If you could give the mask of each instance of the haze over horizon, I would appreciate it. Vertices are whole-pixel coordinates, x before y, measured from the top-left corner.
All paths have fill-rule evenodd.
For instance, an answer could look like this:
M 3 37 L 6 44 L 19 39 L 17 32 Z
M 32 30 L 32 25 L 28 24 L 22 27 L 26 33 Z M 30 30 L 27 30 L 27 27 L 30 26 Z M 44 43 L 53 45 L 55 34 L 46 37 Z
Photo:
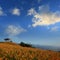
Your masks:
M 28 43 L 36 44 L 41 45 L 56 46 L 60 47 L 60 0 L 0 0 L 0 41 L 3 41 L 4 38 L 11 38 L 13 42 L 17 42 L 18 43 L 22 41 Z

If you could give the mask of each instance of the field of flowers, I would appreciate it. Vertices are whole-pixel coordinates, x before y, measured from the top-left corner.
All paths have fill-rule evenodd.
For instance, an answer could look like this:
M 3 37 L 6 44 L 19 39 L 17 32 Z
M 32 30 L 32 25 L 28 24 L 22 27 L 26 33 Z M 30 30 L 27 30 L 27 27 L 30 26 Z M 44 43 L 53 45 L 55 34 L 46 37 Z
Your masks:
M 60 52 L 56 52 L 47 50 L 43 50 L 34 48 L 22 47 L 16 44 L 11 43 L 13 44 L 7 43 L 0 43 L 0 60 L 60 60 Z

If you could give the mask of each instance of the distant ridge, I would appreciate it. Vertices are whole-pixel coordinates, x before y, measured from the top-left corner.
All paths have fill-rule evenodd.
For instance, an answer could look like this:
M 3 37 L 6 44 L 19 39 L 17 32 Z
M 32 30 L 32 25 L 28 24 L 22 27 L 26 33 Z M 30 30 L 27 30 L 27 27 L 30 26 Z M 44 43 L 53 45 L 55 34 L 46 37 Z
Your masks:
M 46 46 L 42 45 L 32 45 L 36 48 L 48 50 L 59 51 L 60 51 L 60 47 L 48 46 L 44 45 Z

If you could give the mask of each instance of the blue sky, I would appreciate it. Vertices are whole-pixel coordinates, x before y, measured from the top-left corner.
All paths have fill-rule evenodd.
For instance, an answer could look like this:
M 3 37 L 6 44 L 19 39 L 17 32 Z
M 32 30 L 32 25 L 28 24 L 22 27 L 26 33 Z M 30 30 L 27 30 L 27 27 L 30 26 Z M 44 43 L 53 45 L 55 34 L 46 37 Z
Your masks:
M 18 43 L 22 41 L 28 43 L 43 45 L 58 46 L 60 46 L 60 0 L 0 0 L 0 41 L 3 41 L 4 38 L 8 38 L 7 37 L 12 39 L 13 41 Z

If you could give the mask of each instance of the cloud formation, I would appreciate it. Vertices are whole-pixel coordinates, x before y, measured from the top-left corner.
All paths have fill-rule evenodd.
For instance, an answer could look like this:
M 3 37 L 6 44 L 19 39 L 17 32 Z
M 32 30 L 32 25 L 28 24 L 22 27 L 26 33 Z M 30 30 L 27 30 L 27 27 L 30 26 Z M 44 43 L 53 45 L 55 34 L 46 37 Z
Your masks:
M 12 9 L 12 12 L 10 12 L 14 15 L 15 15 L 19 16 L 20 14 L 20 9 L 16 8 Z
M 3 10 L 1 6 L 0 8 L 0 16 L 5 16 L 6 15 Z
M 26 29 L 22 28 L 23 27 L 13 25 L 9 25 L 6 30 L 6 33 L 11 36 L 15 36 L 21 34 L 22 32 L 26 32 Z
M 28 11 L 28 15 L 32 15 L 33 16 L 32 20 L 33 24 L 32 25 L 33 27 L 40 26 L 46 26 L 53 25 L 60 22 L 60 11 L 51 12 L 49 6 L 47 4 L 46 6 L 42 5 L 41 7 L 40 5 L 37 12 L 34 8 L 32 8 L 29 10 Z

